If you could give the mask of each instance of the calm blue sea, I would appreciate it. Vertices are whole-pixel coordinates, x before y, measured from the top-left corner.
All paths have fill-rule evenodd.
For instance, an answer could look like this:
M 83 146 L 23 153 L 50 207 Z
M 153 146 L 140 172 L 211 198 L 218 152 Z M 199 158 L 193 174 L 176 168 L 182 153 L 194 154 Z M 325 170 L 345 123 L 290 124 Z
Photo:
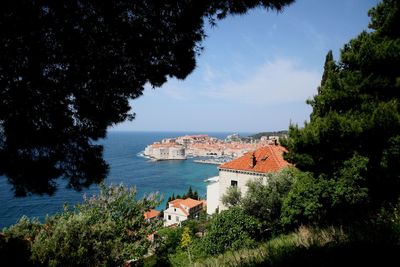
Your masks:
M 211 165 L 194 163 L 191 159 L 180 161 L 164 161 L 154 162 L 140 156 L 140 152 L 144 150 L 145 146 L 155 141 L 161 140 L 163 138 L 174 137 L 187 134 L 198 134 L 196 133 L 174 132 L 109 132 L 107 138 L 100 142 L 105 146 L 104 157 L 110 166 L 110 172 L 106 180 L 106 184 L 117 184 L 122 183 L 128 186 L 136 186 L 139 198 L 147 193 L 158 192 L 165 196 L 164 202 L 159 208 L 165 208 L 165 200 L 173 193 L 178 194 L 182 194 L 186 192 L 189 186 L 198 191 L 200 195 L 205 196 L 206 188 L 205 179 L 218 174 L 217 165 Z M 94 185 L 87 189 L 80 192 L 67 189 L 65 181 L 59 179 L 59 190 L 52 196 L 31 196 L 23 198 L 15 198 L 6 177 L 0 175 L 0 229 L 15 223 L 23 214 L 29 217 L 37 217 L 42 221 L 48 213 L 50 215 L 61 211 L 64 203 L 72 205 L 81 202 L 84 193 L 90 195 L 98 192 L 98 188 Z M 219 138 L 225 138 L 229 133 L 207 133 L 211 136 Z

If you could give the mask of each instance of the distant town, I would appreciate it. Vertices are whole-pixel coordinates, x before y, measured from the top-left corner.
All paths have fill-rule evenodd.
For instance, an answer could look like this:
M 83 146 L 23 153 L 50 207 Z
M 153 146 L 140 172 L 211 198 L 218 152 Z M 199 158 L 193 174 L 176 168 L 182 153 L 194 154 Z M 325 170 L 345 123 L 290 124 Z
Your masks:
M 242 156 L 246 153 L 268 145 L 279 144 L 279 139 L 286 136 L 287 132 L 285 131 L 279 131 L 281 132 L 261 133 L 247 137 L 242 137 L 238 134 L 233 134 L 229 135 L 223 140 L 205 134 L 195 135 L 188 135 L 171 138 L 166 138 L 147 146 L 144 151 L 144 156 L 149 157 L 155 160 L 184 160 L 190 157 L 202 157 L 207 159 L 200 159 L 195 161 L 201 163 L 221 164 L 225 162 L 236 158 Z

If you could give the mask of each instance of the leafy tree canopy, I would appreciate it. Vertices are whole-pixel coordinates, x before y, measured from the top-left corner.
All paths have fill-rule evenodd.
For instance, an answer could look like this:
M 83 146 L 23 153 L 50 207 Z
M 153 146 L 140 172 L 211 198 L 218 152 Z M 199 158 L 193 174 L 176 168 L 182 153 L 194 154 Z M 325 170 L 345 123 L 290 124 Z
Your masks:
M 286 158 L 300 169 L 311 173 L 311 178 L 301 180 L 295 185 L 286 203 L 293 208 L 290 213 L 294 221 L 306 217 L 311 220 L 343 221 L 373 215 L 379 207 L 395 203 L 400 195 L 400 67 L 400 2 L 395 0 L 385 0 L 369 11 L 371 31 L 365 31 L 345 45 L 341 51 L 341 59 L 336 63 L 330 51 L 326 57 L 325 68 L 318 94 L 308 102 L 313 108 L 310 120 L 303 128 L 291 124 L 289 131 L 289 138 L 285 143 L 289 151 Z
M 281 229 L 281 218 L 282 204 L 291 188 L 295 179 L 299 179 L 299 176 L 303 175 L 301 172 L 294 168 L 287 168 L 278 173 L 268 174 L 268 177 L 249 181 L 247 184 L 248 189 L 246 194 L 241 201 L 241 205 L 246 213 L 258 219 L 263 225 L 263 227 L 274 233 L 279 233 Z
M 222 197 L 221 200 L 224 205 L 228 207 L 230 207 L 238 205 L 241 203 L 242 195 L 240 189 L 236 186 L 231 186 L 229 187 L 228 187 L 225 193 Z
M 16 195 L 24 195 L 28 193 L 53 193 L 56 188 L 55 178 L 62 176 L 66 178 L 70 187 L 78 189 L 102 180 L 107 172 L 107 166 L 102 158 L 102 147 L 92 142 L 105 136 L 107 127 L 134 117 L 127 100 L 140 97 L 146 83 L 156 88 L 166 82 L 168 77 L 185 78 L 196 66 L 195 56 L 202 50 L 201 41 L 205 38 L 204 22 L 207 18 L 212 24 L 229 15 L 246 13 L 251 8 L 262 7 L 279 11 L 295 0 L 196 1 L 192 0 L 142 1 L 115 0 L 98 1 L 92 0 L 54 1 L 4 0 L 0 5 L 0 174 L 7 175 Z
M 213 255 L 221 253 L 227 250 L 235 250 L 246 247 L 253 246 L 255 241 L 253 239 L 257 234 L 259 227 L 259 222 L 252 216 L 246 214 L 242 208 L 238 206 L 234 206 L 227 210 L 215 215 L 211 221 L 209 228 L 206 235 L 202 240 L 203 251 L 209 255 Z
M 16 253 L 22 250 L 30 256 L 22 266 L 29 264 L 36 266 L 120 266 L 126 261 L 132 259 L 139 259 L 147 253 L 150 243 L 146 238 L 158 228 L 161 222 L 156 221 L 144 222 L 144 212 L 158 205 L 160 201 L 157 195 L 150 195 L 141 200 L 136 201 L 136 191 L 133 187 L 129 189 L 121 186 L 102 187 L 100 195 L 85 199 L 84 203 L 76 206 L 74 210 L 70 210 L 67 206 L 62 213 L 47 218 L 44 224 L 23 217 L 18 223 L 3 231 L 6 241 L 2 249 L 15 245 L 11 242 L 17 239 L 24 242 L 20 247 L 10 247 L 11 252 Z M 13 266 L 20 259 L 5 256 L 6 265 Z

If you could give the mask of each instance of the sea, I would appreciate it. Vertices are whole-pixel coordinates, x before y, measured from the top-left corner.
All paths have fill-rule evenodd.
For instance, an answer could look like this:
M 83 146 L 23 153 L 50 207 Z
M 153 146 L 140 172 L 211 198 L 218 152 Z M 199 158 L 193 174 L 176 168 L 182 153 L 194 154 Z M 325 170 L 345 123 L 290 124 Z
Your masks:
M 194 163 L 193 159 L 168 161 L 153 161 L 143 156 L 144 149 L 147 145 L 164 138 L 168 138 L 191 134 L 206 134 L 223 140 L 229 133 L 162 132 L 120 132 L 110 131 L 105 139 L 99 141 L 104 147 L 104 158 L 110 166 L 110 171 L 105 180 L 105 184 L 122 184 L 136 187 L 138 199 L 147 194 L 158 192 L 165 199 L 157 209 L 165 209 L 166 201 L 173 193 L 183 195 L 190 186 L 199 193 L 201 197 L 206 197 L 206 179 L 218 175 L 217 165 Z M 99 190 L 96 184 L 79 192 L 67 188 L 66 180 L 58 179 L 58 189 L 53 196 L 41 196 L 35 195 L 24 197 L 14 197 L 12 189 L 5 176 L 0 176 L 0 229 L 16 223 L 24 214 L 30 218 L 37 218 L 43 222 L 47 215 L 51 215 L 61 212 L 64 204 L 73 205 L 83 202 L 83 196 L 97 194 Z M 249 133 L 241 133 L 243 137 Z

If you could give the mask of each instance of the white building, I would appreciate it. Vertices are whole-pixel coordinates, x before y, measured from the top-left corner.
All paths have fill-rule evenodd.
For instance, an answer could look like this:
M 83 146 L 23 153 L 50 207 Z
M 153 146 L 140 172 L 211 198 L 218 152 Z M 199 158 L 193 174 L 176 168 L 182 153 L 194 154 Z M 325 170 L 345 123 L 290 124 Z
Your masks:
M 186 159 L 185 149 L 183 146 L 179 145 L 166 143 L 162 144 L 158 143 L 153 143 L 155 144 L 150 145 L 145 148 L 144 155 L 151 157 L 157 160 L 181 160 Z
M 219 176 L 215 176 L 210 178 L 206 180 L 207 184 L 207 214 L 210 215 L 215 213 L 218 208 L 219 202 Z
M 204 201 L 195 200 L 190 198 L 184 199 L 176 199 L 172 201 L 168 202 L 168 208 L 164 212 L 164 226 L 168 226 L 176 224 L 180 225 L 181 222 L 186 220 L 189 218 L 196 218 L 199 214 L 203 207 Z
M 218 181 L 211 183 L 207 186 L 207 206 L 211 208 L 207 209 L 208 214 L 213 214 L 218 207 L 219 212 L 228 208 L 221 201 L 222 197 L 230 186 L 236 186 L 240 189 L 243 197 L 247 191 L 247 182 L 258 177 L 265 177 L 267 173 L 273 172 L 277 172 L 290 165 L 290 164 L 283 159 L 283 153 L 286 151 L 284 147 L 277 145 L 269 145 L 256 150 L 256 151 L 247 153 L 241 157 L 226 163 L 219 166 L 219 176 Z

